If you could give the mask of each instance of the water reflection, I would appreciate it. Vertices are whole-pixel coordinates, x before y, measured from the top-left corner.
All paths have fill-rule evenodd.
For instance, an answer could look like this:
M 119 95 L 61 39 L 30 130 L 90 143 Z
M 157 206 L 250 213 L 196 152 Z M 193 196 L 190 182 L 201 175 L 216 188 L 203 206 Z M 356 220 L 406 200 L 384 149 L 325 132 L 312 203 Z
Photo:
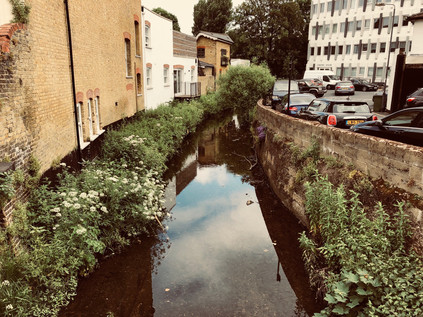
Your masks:
M 251 137 L 248 128 L 231 116 L 210 122 L 197 133 L 190 137 L 176 159 L 169 163 L 166 207 L 174 214 L 166 223 L 169 227 L 167 234 L 145 240 L 128 248 L 124 253 L 102 262 L 100 269 L 80 284 L 76 300 L 60 316 L 106 316 L 107 311 L 116 316 L 309 316 L 320 309 L 313 300 L 314 295 L 309 289 L 301 258 L 297 237 L 302 228 L 294 217 L 283 207 L 267 185 L 259 168 L 249 171 L 250 164 L 247 159 L 252 156 Z

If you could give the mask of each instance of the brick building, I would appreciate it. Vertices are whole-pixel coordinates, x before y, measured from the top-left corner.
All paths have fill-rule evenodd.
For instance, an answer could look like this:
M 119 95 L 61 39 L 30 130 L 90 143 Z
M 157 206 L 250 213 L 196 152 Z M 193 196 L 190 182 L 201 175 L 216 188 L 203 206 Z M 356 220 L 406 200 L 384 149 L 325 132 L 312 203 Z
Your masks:
M 214 66 L 212 73 L 215 80 L 218 79 L 221 74 L 226 72 L 230 64 L 230 48 L 233 43 L 232 39 L 227 34 L 215 33 L 202 31 L 196 36 L 197 42 L 197 55 L 200 65 L 203 65 L 203 71 L 200 70 L 199 80 L 201 83 L 202 91 L 215 90 L 215 87 L 210 87 L 210 74 L 205 72 L 205 71 L 210 69 L 210 65 Z
M 42 171 L 47 170 L 54 161 L 58 161 L 74 150 L 81 151 L 86 148 L 103 132 L 105 127 L 144 108 L 142 87 L 141 14 L 141 1 L 134 0 L 126 1 L 125 7 L 113 0 L 108 0 L 97 2 L 78 0 L 69 1 L 51 0 L 47 8 L 44 0 L 28 0 L 31 10 L 28 24 L 24 26 L 9 24 L 1 26 L 0 37 L 1 52 L 0 71 L 0 161 L 7 159 L 15 164 L 17 168 L 24 166 L 28 156 L 32 155 L 40 161 Z
M 144 109 L 142 58 L 141 38 L 143 30 L 141 26 L 141 3 L 137 0 L 127 0 L 124 5 L 116 0 L 91 1 L 75 0 L 49 0 L 47 6 L 44 0 L 26 0 L 31 8 L 28 24 L 4 24 L 0 26 L 0 171 L 15 168 L 26 169 L 30 156 L 35 158 L 41 163 L 41 172 L 46 171 L 53 164 L 71 153 L 79 153 L 79 159 L 87 155 L 98 136 L 102 134 L 107 126 Z

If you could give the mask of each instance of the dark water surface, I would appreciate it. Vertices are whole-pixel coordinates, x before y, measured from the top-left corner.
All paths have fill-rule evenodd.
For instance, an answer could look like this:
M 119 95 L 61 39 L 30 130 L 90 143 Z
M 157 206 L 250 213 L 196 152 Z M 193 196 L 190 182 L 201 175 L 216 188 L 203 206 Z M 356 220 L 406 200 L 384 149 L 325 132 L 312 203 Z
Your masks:
M 248 128 L 240 128 L 236 117 L 230 116 L 215 122 L 210 122 L 186 142 L 184 149 L 169 165 L 167 197 L 167 207 L 171 209 L 172 217 L 163 224 L 168 226 L 167 233 L 157 237 L 147 238 L 129 247 L 121 254 L 102 261 L 99 270 L 80 282 L 75 299 L 59 316 L 270 316 L 310 316 L 321 308 L 314 300 L 314 293 L 309 289 L 298 243 L 298 234 L 304 229 L 277 199 L 268 186 L 258 165 L 250 171 L 253 161 L 252 140 Z

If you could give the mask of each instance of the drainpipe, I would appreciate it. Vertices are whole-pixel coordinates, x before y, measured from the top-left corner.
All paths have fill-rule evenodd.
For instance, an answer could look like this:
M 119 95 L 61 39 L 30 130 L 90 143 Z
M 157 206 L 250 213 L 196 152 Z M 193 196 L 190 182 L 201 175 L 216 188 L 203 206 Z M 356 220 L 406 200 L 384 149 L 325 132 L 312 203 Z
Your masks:
M 70 58 L 70 65 L 72 81 L 72 85 L 73 103 L 75 119 L 76 129 L 77 140 L 78 150 L 78 157 L 79 161 L 82 161 L 82 151 L 81 147 L 80 136 L 78 126 L 78 117 L 76 96 L 75 73 L 74 68 L 73 53 L 72 40 L 70 22 L 68 0 L 64 0 L 66 15 L 67 26 L 68 32 L 69 50 Z

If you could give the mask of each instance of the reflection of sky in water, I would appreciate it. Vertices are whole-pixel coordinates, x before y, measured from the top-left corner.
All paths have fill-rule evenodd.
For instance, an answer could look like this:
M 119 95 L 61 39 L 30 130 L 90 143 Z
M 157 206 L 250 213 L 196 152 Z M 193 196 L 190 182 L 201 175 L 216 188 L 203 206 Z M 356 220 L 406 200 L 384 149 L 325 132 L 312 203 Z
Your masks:
M 228 173 L 225 166 L 199 168 L 196 178 L 177 197 L 175 206 L 172 211 L 175 220 L 168 223 L 170 228 L 168 232 L 172 245 L 158 269 L 158 275 L 153 276 L 154 305 L 158 316 L 294 316 L 296 298 L 283 274 L 281 283 L 276 281 L 277 258 L 263 219 L 255 194 L 254 188 L 247 184 L 241 182 L 241 177 Z M 254 204 L 247 206 L 247 200 L 253 200 Z

